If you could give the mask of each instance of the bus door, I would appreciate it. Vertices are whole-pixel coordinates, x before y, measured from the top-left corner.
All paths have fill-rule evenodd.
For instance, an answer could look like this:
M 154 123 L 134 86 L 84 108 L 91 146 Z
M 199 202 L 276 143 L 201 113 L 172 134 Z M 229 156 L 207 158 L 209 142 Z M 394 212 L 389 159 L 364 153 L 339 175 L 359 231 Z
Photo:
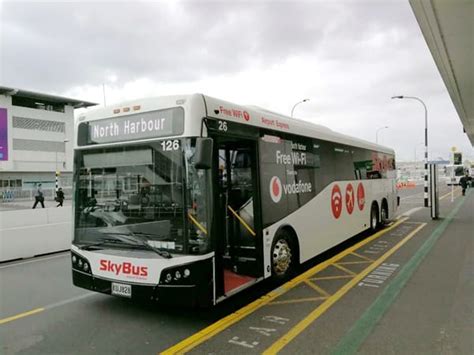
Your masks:
M 227 295 L 232 291 L 254 282 L 256 278 L 263 275 L 262 243 L 260 217 L 260 206 L 258 194 L 257 171 L 257 141 L 217 136 L 214 138 L 215 156 L 215 176 L 217 180 L 215 195 L 216 229 L 216 281 L 217 297 Z

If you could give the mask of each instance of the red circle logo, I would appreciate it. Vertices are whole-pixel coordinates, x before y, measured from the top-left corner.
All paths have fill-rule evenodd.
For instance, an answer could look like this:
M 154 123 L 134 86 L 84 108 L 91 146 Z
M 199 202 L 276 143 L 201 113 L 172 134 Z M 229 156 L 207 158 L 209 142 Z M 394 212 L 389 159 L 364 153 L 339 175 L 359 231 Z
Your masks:
M 281 199 L 282 195 L 282 187 L 280 179 L 276 176 L 275 176 L 270 180 L 270 184 L 269 189 L 270 195 L 274 203 L 278 203 Z
M 357 203 L 360 211 L 362 211 L 364 209 L 365 203 L 365 192 L 364 187 L 362 183 L 359 183 L 357 190 Z
M 332 213 L 337 220 L 340 216 L 342 211 L 342 195 L 339 187 L 337 184 L 333 186 L 331 196 L 331 205 Z
M 250 116 L 248 112 L 244 111 L 243 114 L 244 119 L 247 121 L 248 121 L 250 120 Z
M 346 208 L 349 214 L 353 214 L 352 213 L 354 209 L 354 190 L 351 183 L 346 186 L 345 196 L 345 200 Z

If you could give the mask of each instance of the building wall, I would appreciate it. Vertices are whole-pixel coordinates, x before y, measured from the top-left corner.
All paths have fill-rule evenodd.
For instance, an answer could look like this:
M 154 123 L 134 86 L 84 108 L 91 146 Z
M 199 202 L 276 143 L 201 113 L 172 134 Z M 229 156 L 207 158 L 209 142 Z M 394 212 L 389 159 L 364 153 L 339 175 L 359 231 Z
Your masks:
M 8 120 L 8 161 L 0 161 L 0 180 L 11 179 L 21 179 L 29 185 L 35 181 L 54 181 L 56 170 L 60 171 L 62 176 L 70 176 L 72 171 L 73 149 L 74 107 L 67 105 L 63 108 L 65 113 L 17 106 L 12 106 L 12 97 L 0 94 L 0 108 L 6 108 Z M 65 179 L 64 183 L 69 184 L 70 179 Z

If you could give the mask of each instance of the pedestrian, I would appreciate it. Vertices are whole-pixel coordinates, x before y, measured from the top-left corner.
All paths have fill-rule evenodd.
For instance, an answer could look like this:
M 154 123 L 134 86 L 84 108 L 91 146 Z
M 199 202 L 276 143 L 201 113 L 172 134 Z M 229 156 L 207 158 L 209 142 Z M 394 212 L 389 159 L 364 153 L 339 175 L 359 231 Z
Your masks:
M 39 201 L 40 204 L 41 202 L 42 208 L 45 208 L 44 203 L 44 197 L 43 193 L 42 188 L 41 189 L 42 184 L 38 184 L 38 186 L 35 195 L 35 202 L 32 208 L 35 209 Z
M 57 192 L 56 193 L 56 199 L 55 199 L 58 204 L 56 207 L 63 207 L 64 195 L 64 191 L 63 193 L 62 188 L 59 188 Z
M 462 195 L 465 196 L 465 194 L 469 179 L 469 176 L 467 172 L 463 177 L 461 177 L 459 182 L 462 188 Z

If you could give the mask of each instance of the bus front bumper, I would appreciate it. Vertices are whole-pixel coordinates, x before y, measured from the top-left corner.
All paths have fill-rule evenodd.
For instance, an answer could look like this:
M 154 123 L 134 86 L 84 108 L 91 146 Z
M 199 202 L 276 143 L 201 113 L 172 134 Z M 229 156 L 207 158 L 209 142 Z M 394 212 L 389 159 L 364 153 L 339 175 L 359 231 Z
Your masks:
M 166 305 L 183 306 L 187 306 L 191 307 L 198 306 L 207 306 L 212 304 L 212 284 L 210 281 L 209 284 L 203 286 L 195 285 L 143 285 L 131 284 L 131 297 L 125 297 L 133 300 L 145 302 L 155 302 Z M 77 271 L 73 269 L 72 272 L 73 284 L 78 287 L 105 294 L 112 295 L 112 285 L 113 281 L 103 279 Z

